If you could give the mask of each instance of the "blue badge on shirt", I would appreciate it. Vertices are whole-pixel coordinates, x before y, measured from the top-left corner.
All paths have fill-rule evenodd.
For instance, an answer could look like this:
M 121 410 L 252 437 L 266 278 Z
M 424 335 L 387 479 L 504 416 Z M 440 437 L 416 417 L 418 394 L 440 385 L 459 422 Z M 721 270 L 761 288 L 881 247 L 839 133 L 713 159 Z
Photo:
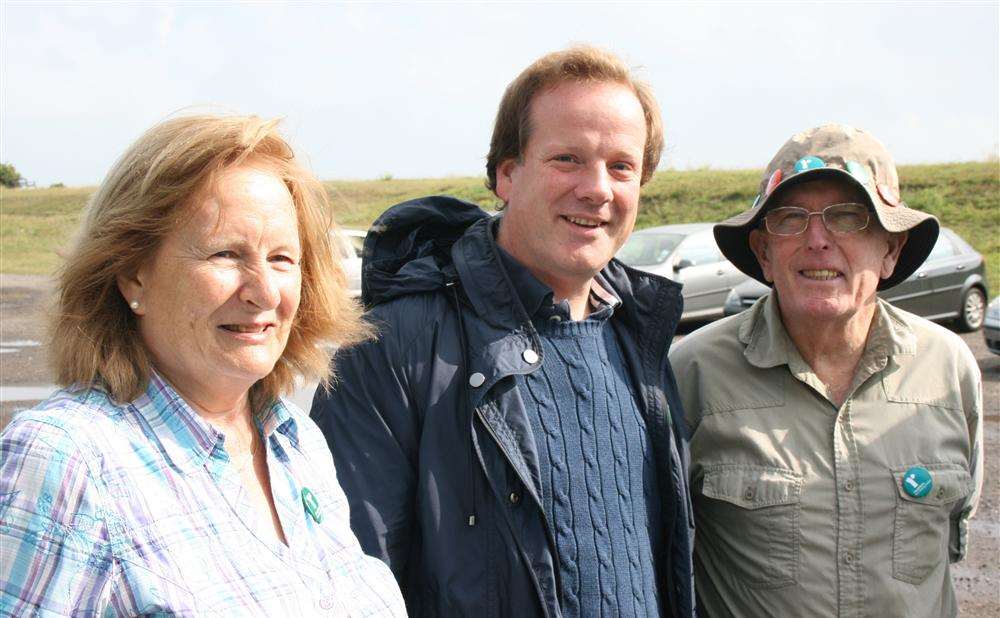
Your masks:
M 929 494 L 932 488 L 933 484 L 931 473 L 925 467 L 916 466 L 908 469 L 905 473 L 903 477 L 902 483 L 904 491 L 910 496 L 916 498 L 921 498 Z

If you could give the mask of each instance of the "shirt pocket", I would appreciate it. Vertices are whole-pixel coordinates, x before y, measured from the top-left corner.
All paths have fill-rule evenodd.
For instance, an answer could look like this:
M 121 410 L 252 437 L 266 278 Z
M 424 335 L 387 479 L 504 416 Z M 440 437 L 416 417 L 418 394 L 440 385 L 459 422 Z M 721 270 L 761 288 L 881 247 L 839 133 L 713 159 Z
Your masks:
M 716 554 L 715 558 L 738 575 L 745 585 L 754 588 L 778 588 L 796 583 L 800 541 L 799 522 L 802 476 L 784 468 L 736 464 L 718 464 L 705 467 L 696 540 L 704 542 L 703 549 Z
M 913 462 L 913 464 L 892 469 L 896 493 L 896 504 L 892 543 L 893 565 L 893 575 L 896 579 L 913 584 L 920 584 L 934 569 L 947 560 L 948 537 L 950 529 L 950 514 L 955 502 L 967 497 L 974 489 L 970 473 L 964 465 L 948 463 L 929 464 Z M 911 496 L 904 490 L 904 476 L 909 469 L 916 466 L 923 467 L 931 473 L 933 484 L 929 493 L 922 497 Z

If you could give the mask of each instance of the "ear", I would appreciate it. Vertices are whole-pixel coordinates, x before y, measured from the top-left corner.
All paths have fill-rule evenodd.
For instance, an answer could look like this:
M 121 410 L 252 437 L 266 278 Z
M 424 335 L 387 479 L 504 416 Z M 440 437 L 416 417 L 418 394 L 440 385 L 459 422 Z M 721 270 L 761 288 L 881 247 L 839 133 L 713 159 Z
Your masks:
M 751 250 L 754 254 L 763 272 L 765 279 L 769 282 L 773 282 L 772 265 L 769 259 L 768 246 L 768 235 L 757 229 L 750 231 L 749 240 L 749 245 Z
M 143 302 L 143 294 L 144 290 L 143 283 L 145 276 L 144 268 L 141 268 L 132 275 L 119 274 L 116 278 L 117 287 L 122 295 L 126 304 L 130 306 L 134 314 L 141 316 L 145 314 L 145 306 Z M 138 301 L 138 307 L 131 307 L 133 301 Z
M 496 175 L 496 191 L 497 195 L 505 204 L 509 201 L 509 197 L 513 184 L 512 176 L 518 163 L 516 158 L 510 158 L 503 161 L 497 166 Z
M 882 260 L 880 278 L 885 279 L 889 277 L 894 270 L 897 263 L 903 247 L 908 239 L 908 231 L 897 233 L 888 233 L 886 243 L 886 252 Z

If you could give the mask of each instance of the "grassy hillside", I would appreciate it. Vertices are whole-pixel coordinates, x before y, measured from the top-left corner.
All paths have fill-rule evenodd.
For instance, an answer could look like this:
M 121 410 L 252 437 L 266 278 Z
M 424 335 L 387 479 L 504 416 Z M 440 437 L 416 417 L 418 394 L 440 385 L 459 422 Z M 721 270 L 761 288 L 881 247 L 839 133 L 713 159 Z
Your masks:
M 954 229 L 987 257 L 992 296 L 1000 292 L 1000 167 L 994 162 L 907 166 L 901 167 L 902 195 L 911 206 L 937 215 L 945 225 Z M 59 262 L 58 252 L 69 243 L 83 207 L 93 188 L 61 188 L 34 190 L 3 190 L 0 194 L 0 273 L 44 274 L 52 272 Z M 757 170 L 696 170 L 658 172 L 643 191 L 637 227 L 642 228 L 660 224 L 720 220 L 748 208 L 756 192 L 759 175 Z M 326 183 L 340 225 L 352 227 L 366 227 L 387 207 L 400 201 L 428 194 L 450 194 L 492 208 L 497 199 L 485 189 L 481 178 L 443 178 L 411 180 L 339 181 Z

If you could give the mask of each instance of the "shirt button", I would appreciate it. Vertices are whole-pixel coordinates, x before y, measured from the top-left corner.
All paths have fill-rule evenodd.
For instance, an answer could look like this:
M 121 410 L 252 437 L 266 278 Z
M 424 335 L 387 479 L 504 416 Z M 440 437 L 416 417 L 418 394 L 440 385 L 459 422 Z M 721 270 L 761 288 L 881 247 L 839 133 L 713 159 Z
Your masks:
M 485 382 L 485 377 L 482 373 L 476 372 L 471 374 L 469 378 L 469 385 L 475 388 L 482 386 Z
M 855 483 L 853 480 L 849 479 L 844 484 L 844 489 L 849 492 L 854 490 L 855 488 Z
M 855 562 L 855 557 L 853 553 L 849 552 L 845 552 L 843 558 L 844 562 L 849 566 L 853 566 Z
M 526 363 L 530 364 L 534 364 L 538 362 L 539 358 L 538 354 L 534 350 L 530 348 L 523 351 L 522 357 Z
M 754 498 L 754 492 L 752 487 L 747 487 L 744 493 L 744 499 L 748 501 L 752 501 Z
M 520 501 L 521 497 L 518 492 L 511 492 L 509 495 L 509 500 L 512 505 L 518 505 Z

